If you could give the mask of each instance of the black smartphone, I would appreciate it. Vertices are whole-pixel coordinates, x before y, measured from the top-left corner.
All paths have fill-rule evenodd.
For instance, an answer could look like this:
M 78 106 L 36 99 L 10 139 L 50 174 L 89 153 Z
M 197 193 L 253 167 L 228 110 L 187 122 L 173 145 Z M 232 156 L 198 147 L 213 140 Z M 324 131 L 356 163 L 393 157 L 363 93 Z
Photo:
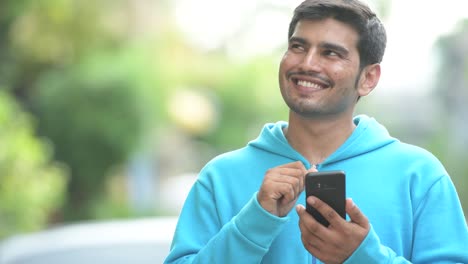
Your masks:
M 345 171 L 324 171 L 322 172 L 310 172 L 306 174 L 305 179 L 306 198 L 312 195 L 317 197 L 331 207 L 342 217 L 346 220 L 345 202 L 346 198 L 345 183 Z M 306 209 L 318 222 L 327 227 L 329 226 L 329 222 L 315 209 L 306 202 Z

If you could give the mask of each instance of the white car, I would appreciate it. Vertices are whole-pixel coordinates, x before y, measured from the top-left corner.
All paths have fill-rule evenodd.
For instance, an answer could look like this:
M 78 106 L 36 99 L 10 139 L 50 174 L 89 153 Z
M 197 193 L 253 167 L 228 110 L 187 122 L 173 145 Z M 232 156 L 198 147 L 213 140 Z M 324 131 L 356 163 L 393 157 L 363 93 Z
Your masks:
M 169 252 L 170 245 L 177 221 L 176 217 L 157 217 L 143 219 L 121 220 L 70 224 L 34 233 L 14 236 L 0 242 L 0 264 L 100 264 L 115 264 L 124 263 L 153 264 L 162 263 Z

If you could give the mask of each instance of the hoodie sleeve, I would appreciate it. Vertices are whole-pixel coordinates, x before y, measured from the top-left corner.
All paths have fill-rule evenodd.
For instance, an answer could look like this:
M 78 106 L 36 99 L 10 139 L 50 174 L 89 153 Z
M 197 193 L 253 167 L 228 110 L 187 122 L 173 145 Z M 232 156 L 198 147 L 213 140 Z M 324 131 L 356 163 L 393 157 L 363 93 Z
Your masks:
M 284 224 L 288 221 L 288 217 L 282 218 L 271 215 L 260 206 L 257 200 L 257 192 L 253 195 L 249 202 L 227 223 L 221 223 L 218 216 L 213 197 L 209 188 L 197 180 L 189 194 L 179 219 L 169 255 L 165 261 L 166 264 L 173 263 L 260 263 L 263 257 L 267 252 L 272 242 L 281 231 Z
M 380 240 L 372 226 L 369 233 L 360 246 L 346 262 L 346 264 L 359 263 L 468 263 L 468 230 L 466 221 L 454 186 L 449 177 L 445 176 L 440 178 L 430 189 L 421 202 L 415 209 L 413 237 L 413 247 L 411 257 L 411 262 L 402 257 L 397 255 L 393 250 L 381 244 Z

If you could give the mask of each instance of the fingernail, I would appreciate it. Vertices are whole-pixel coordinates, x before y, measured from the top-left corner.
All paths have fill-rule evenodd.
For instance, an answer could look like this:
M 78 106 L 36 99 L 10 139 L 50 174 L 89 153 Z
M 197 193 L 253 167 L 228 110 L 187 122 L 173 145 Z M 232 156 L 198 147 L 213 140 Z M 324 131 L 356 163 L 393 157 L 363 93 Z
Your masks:
M 315 204 L 316 200 L 312 197 L 309 197 L 308 199 L 308 203 L 311 205 Z
M 296 208 L 295 206 L 297 214 L 300 215 L 302 211 L 302 208 L 304 208 L 300 205 L 296 205 Z
M 315 165 L 313 163 L 308 171 L 311 172 L 313 172 L 317 170 Z

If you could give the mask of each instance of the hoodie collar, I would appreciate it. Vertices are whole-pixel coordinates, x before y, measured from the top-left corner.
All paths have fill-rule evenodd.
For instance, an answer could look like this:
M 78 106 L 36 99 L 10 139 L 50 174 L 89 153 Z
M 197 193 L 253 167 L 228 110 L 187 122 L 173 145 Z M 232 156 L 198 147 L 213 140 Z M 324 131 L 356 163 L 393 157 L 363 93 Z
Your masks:
M 384 126 L 380 124 L 373 118 L 363 115 L 359 115 L 354 118 L 354 123 L 356 124 L 356 128 L 350 136 L 337 150 L 324 160 L 322 164 L 332 163 L 351 158 L 369 152 L 387 145 L 397 140 L 390 136 L 388 132 Z M 277 121 L 279 122 L 265 124 L 259 136 L 254 140 L 248 143 L 248 145 L 292 160 L 293 161 L 299 160 L 303 162 L 306 167 L 310 168 L 310 163 L 298 152 L 289 144 L 284 134 L 283 129 L 289 125 L 284 121 Z

